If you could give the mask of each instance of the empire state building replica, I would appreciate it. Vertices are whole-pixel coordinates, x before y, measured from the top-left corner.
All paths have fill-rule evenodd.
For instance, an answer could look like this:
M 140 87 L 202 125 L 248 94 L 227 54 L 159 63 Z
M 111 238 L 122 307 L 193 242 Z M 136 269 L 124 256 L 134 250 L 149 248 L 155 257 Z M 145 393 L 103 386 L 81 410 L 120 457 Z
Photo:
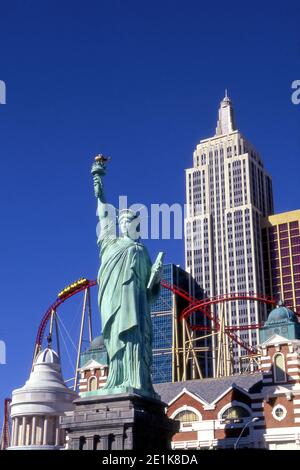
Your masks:
M 227 93 L 220 104 L 216 130 L 214 136 L 200 141 L 193 153 L 193 167 L 186 170 L 186 189 L 187 209 L 185 221 L 185 247 L 186 269 L 204 289 L 207 297 L 240 292 L 264 293 L 264 287 L 261 230 L 261 217 L 273 214 L 272 181 L 265 169 L 259 153 L 242 135 L 236 126 L 232 103 Z M 225 326 L 240 326 L 261 323 L 266 317 L 265 306 L 249 300 L 239 300 L 215 305 L 212 313 L 220 320 L 222 315 Z M 244 347 L 226 337 L 227 344 L 228 360 L 223 363 L 223 370 L 216 371 L 218 342 L 217 335 L 212 335 L 212 355 L 214 375 L 229 375 L 240 371 L 240 359 L 248 354 Z M 240 338 L 251 346 L 258 343 L 258 330 L 249 329 L 238 333 Z

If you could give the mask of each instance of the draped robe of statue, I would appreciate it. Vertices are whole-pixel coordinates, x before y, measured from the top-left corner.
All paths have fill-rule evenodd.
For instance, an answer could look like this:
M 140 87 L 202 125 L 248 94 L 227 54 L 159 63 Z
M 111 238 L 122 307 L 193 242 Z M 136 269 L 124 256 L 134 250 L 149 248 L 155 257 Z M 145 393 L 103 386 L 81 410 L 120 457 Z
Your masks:
M 109 373 L 107 382 L 103 390 L 114 392 L 124 392 L 130 389 L 136 389 L 149 396 L 156 397 L 152 384 L 151 376 L 152 354 L 152 322 L 150 314 L 150 305 L 159 295 L 159 283 L 155 284 L 150 292 L 147 286 L 151 273 L 152 264 L 148 252 L 142 244 L 127 237 L 117 237 L 113 235 L 111 229 L 113 223 L 111 220 L 98 242 L 100 250 L 101 264 L 98 275 L 99 293 L 98 300 L 102 323 L 102 332 L 109 359 Z

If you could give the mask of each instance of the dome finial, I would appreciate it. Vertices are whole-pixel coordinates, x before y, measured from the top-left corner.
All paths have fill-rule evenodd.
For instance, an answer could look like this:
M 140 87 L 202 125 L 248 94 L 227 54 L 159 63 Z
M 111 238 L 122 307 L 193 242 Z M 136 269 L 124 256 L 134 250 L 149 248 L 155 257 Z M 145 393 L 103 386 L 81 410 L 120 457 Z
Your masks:
M 285 303 L 283 299 L 281 298 L 280 298 L 277 305 L 278 309 L 280 307 L 284 307 L 285 305 Z
M 52 335 L 50 332 L 49 335 L 47 337 L 47 348 L 52 349 Z

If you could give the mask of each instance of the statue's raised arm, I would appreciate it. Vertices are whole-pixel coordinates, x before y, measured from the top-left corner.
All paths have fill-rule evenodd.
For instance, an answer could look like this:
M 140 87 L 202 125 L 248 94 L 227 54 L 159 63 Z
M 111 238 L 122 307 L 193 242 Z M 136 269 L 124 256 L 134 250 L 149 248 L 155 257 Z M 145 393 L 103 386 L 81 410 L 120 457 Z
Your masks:
M 92 166 L 91 172 L 93 176 L 94 188 L 95 196 L 97 199 L 98 206 L 97 211 L 100 223 L 100 237 L 103 239 L 109 236 L 116 234 L 115 229 L 115 221 L 112 216 L 110 212 L 110 206 L 107 204 L 104 192 L 104 187 L 103 180 L 106 173 L 106 163 L 110 159 L 100 154 L 95 157 L 95 161 Z
M 105 165 L 108 159 L 106 158 L 102 155 L 98 155 L 95 157 L 95 161 L 92 166 L 91 172 L 93 176 L 94 184 L 94 190 L 96 198 L 97 198 L 102 205 L 105 205 L 106 203 L 104 192 L 103 177 L 105 176 L 106 172 L 106 165 Z

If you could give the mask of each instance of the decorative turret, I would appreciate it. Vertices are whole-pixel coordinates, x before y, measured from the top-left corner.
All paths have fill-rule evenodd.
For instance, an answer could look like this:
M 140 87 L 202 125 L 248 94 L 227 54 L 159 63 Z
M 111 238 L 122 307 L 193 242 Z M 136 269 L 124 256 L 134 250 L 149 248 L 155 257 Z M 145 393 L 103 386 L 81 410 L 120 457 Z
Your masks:
M 294 340 L 295 339 L 300 339 L 300 325 L 297 318 L 296 314 L 291 310 L 285 307 L 284 303 L 281 299 L 278 304 L 270 313 L 267 320 L 263 326 L 260 331 L 260 343 L 263 343 L 272 336 L 276 334 L 288 339 Z

